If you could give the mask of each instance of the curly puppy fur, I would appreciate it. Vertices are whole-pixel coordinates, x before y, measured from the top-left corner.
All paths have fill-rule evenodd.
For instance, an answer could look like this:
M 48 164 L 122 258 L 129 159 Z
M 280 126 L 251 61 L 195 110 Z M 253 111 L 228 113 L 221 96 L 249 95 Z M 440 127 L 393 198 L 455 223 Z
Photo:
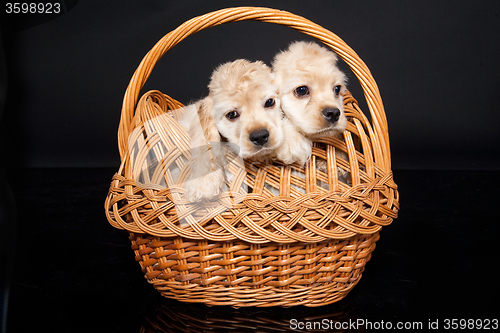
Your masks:
M 242 59 L 220 65 L 213 73 L 209 83 L 209 96 L 185 108 L 181 122 L 188 130 L 191 140 L 192 155 L 190 179 L 185 183 L 186 197 L 193 202 L 204 199 L 211 199 L 219 193 L 224 184 L 227 150 L 234 145 L 221 144 L 221 141 L 239 146 L 238 156 L 251 161 L 268 161 L 277 159 L 286 163 L 292 163 L 299 159 L 290 152 L 296 145 L 311 145 L 303 138 L 286 137 L 284 131 L 296 132 L 292 124 L 284 117 L 280 107 L 277 86 L 273 84 L 273 75 L 270 68 L 260 61 L 252 62 Z
M 333 136 L 340 136 L 345 129 L 348 121 L 345 116 L 342 94 L 345 90 L 347 79 L 345 75 L 337 66 L 337 57 L 335 53 L 315 43 L 299 41 L 291 43 L 288 49 L 277 54 L 274 59 L 272 64 L 275 75 L 275 82 L 279 87 L 279 94 L 282 110 L 298 132 L 310 140 Z M 337 156 L 346 158 L 346 154 L 337 150 Z M 340 174 L 344 172 L 339 169 Z

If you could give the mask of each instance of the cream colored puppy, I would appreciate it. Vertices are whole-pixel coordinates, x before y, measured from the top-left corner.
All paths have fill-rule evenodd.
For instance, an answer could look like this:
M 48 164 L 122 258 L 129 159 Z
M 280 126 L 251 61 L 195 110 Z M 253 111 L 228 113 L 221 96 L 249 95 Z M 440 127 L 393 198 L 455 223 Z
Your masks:
M 302 41 L 292 43 L 287 50 L 276 55 L 273 61 L 273 70 L 275 74 L 275 81 L 279 88 L 282 109 L 297 129 L 307 137 L 311 139 L 339 134 L 345 130 L 347 122 L 345 115 L 341 93 L 345 91 L 346 75 L 336 67 L 337 57 L 335 53 L 315 43 Z
M 279 53 L 275 57 L 272 64 L 275 75 L 275 82 L 279 87 L 279 94 L 282 110 L 298 132 L 310 140 L 332 136 L 338 136 L 346 129 L 347 121 L 344 112 L 343 99 L 341 95 L 345 90 L 346 80 L 346 75 L 337 68 L 337 57 L 335 53 L 315 43 L 298 41 L 291 44 L 287 50 Z M 338 155 L 345 158 L 346 153 L 338 153 Z
M 284 129 L 293 130 L 293 126 L 288 120 L 284 119 L 280 106 L 277 86 L 272 83 L 273 75 L 270 68 L 260 61 L 254 62 L 240 59 L 233 62 L 223 64 L 213 72 L 209 86 L 209 96 L 186 108 L 181 120 L 181 124 L 188 129 L 191 140 L 192 155 L 190 160 L 191 174 L 185 185 L 185 193 L 188 200 L 195 202 L 204 199 L 211 199 L 219 193 L 224 184 L 227 153 L 228 149 L 239 150 L 235 151 L 241 158 L 253 161 L 267 161 L 278 159 L 287 163 L 293 163 L 296 159 L 290 152 L 290 146 L 298 144 L 289 140 L 285 140 Z

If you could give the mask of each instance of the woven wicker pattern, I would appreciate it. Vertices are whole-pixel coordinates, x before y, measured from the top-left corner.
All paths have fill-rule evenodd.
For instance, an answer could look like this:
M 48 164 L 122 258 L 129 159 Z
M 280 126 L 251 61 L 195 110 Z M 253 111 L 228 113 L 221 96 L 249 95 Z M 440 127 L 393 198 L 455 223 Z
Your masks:
M 377 86 L 366 66 L 344 42 L 331 32 L 307 20 L 286 12 L 271 9 L 242 7 L 222 10 L 198 17 L 188 21 L 161 39 L 144 58 L 131 80 L 124 99 L 118 137 L 122 165 L 113 179 L 105 204 L 107 219 L 114 227 L 129 231 L 133 249 L 146 277 L 164 296 L 188 302 L 200 302 L 212 305 L 251 306 L 298 305 L 317 306 L 331 303 L 343 298 L 359 280 L 377 240 L 380 229 L 397 217 L 399 196 L 392 178 L 386 118 Z M 215 206 L 189 203 L 183 196 L 182 186 L 156 187 L 141 183 L 172 182 L 172 166 L 180 170 L 179 184 L 189 176 L 189 139 L 178 123 L 182 104 L 158 91 L 147 92 L 139 100 L 139 93 L 157 61 L 172 47 L 191 34 L 218 24 L 242 20 L 257 20 L 285 25 L 315 37 L 337 52 L 357 76 L 363 88 L 372 119 L 371 124 L 349 92 L 343 96 L 348 125 L 343 140 L 329 138 L 314 143 L 312 160 L 304 167 L 297 166 L 247 164 L 233 167 L 235 176 L 229 191 L 219 196 Z M 153 153 L 159 162 L 140 184 L 137 180 L 137 173 L 147 155 Z M 337 176 L 337 167 L 350 172 L 350 183 L 340 181 Z M 347 153 L 348 160 L 339 159 L 334 152 L 338 149 Z M 318 159 L 327 165 L 327 173 L 316 168 Z
M 302 243 L 288 244 L 252 244 L 245 242 L 227 242 L 189 241 L 179 238 L 165 239 L 147 235 L 131 234 L 132 248 L 136 254 L 136 259 L 141 265 L 146 277 L 163 296 L 186 302 L 201 302 L 210 305 L 229 305 L 234 307 L 249 306 L 293 306 L 297 305 L 318 306 L 332 303 L 341 299 L 357 284 L 379 237 L 377 233 L 372 235 L 355 236 L 343 241 L 334 240 L 330 242 L 306 244 Z

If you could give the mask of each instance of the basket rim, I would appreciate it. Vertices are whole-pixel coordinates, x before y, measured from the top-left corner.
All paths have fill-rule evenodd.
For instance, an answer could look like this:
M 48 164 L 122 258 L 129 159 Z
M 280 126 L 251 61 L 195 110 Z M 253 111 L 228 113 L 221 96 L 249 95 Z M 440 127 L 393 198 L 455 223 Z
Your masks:
M 373 144 L 381 150 L 379 154 L 375 154 L 376 164 L 386 172 L 391 172 L 391 163 L 389 137 L 386 115 L 378 87 L 369 69 L 356 53 L 337 35 L 317 24 L 302 17 L 286 11 L 263 7 L 230 7 L 195 17 L 185 22 L 161 38 L 144 57 L 134 73 L 131 79 L 124 96 L 118 133 L 118 143 L 121 160 L 127 159 L 127 152 L 128 136 L 132 130 L 132 121 L 141 91 L 157 62 L 173 47 L 189 36 L 205 29 L 226 23 L 251 20 L 277 24 L 287 26 L 317 39 L 335 52 L 346 63 L 357 78 L 363 90 L 371 117 L 371 124 L 377 141 Z
M 299 200 L 291 198 L 285 201 L 283 197 L 267 198 L 250 195 L 241 202 L 242 207 L 235 207 L 238 212 L 243 213 L 250 208 L 259 210 L 268 207 L 273 207 L 280 211 L 294 214 L 295 218 L 301 219 L 296 221 L 305 228 L 301 231 L 291 230 L 295 224 L 286 226 L 277 221 L 271 222 L 272 230 L 268 230 L 248 217 L 244 213 L 241 217 L 242 226 L 237 227 L 221 218 L 216 218 L 220 230 L 206 229 L 204 224 L 190 223 L 186 226 L 182 227 L 164 218 L 159 225 L 149 225 L 148 219 L 161 215 L 161 211 L 151 211 L 151 216 L 144 218 L 140 217 L 135 206 L 142 204 L 146 201 L 154 205 L 164 201 L 170 196 L 169 190 L 159 191 L 144 188 L 142 195 L 135 190 L 126 189 L 131 186 L 136 185 L 135 181 L 128 179 L 117 173 L 113 178 L 110 190 L 105 201 L 105 211 L 108 221 L 113 227 L 134 233 L 151 235 L 159 237 L 178 237 L 195 240 L 203 239 L 217 242 L 232 241 L 237 239 L 254 244 L 273 242 L 280 243 L 316 243 L 331 240 L 348 239 L 357 235 L 368 235 L 377 233 L 385 226 L 389 225 L 397 217 L 399 208 L 397 186 L 392 179 L 392 173 L 376 178 L 369 184 L 359 184 L 341 195 L 333 192 L 327 193 L 311 192 Z M 323 223 L 316 224 L 303 218 L 310 208 L 308 201 L 320 201 L 322 208 L 326 213 L 323 217 L 324 221 L 332 219 L 339 227 L 330 231 Z M 380 200 L 373 196 L 373 191 L 385 192 L 387 189 L 390 193 L 386 204 L 381 204 Z M 350 211 L 349 216 L 343 217 L 336 215 L 337 210 L 343 207 Z M 130 201 L 128 207 L 123 211 L 118 207 L 118 203 L 123 200 Z M 373 216 L 371 211 L 376 205 L 383 216 Z M 365 221 L 370 221 L 370 224 L 353 222 L 359 217 Z M 123 218 L 129 213 L 133 214 L 133 222 Z M 368 212 L 359 204 L 366 204 L 372 208 Z

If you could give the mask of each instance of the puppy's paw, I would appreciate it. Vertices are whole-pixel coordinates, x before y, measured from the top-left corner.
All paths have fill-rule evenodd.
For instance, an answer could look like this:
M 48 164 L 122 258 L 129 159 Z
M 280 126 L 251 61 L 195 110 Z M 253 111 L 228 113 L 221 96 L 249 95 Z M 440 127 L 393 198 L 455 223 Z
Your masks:
M 292 148 L 293 162 L 294 162 L 300 163 L 298 164 L 303 165 L 311 158 L 312 152 L 312 142 L 303 138 L 301 138 L 301 140 L 296 141 L 296 143 L 293 149 Z
M 276 155 L 277 159 L 286 164 L 290 164 L 297 163 L 303 165 L 310 159 L 312 151 L 312 145 L 311 141 L 301 137 L 299 137 L 294 140 L 289 139 L 285 141 L 281 147 L 277 150 Z
M 293 157 L 291 151 L 288 149 L 279 149 L 277 152 L 276 157 L 279 161 L 285 164 L 290 164 L 294 162 L 293 159 Z
M 211 200 L 220 193 L 221 189 L 224 184 L 224 175 L 222 170 L 220 169 L 215 171 L 198 178 L 192 179 L 187 181 L 185 185 L 185 195 L 187 199 L 191 202 L 198 202 L 204 199 Z

